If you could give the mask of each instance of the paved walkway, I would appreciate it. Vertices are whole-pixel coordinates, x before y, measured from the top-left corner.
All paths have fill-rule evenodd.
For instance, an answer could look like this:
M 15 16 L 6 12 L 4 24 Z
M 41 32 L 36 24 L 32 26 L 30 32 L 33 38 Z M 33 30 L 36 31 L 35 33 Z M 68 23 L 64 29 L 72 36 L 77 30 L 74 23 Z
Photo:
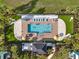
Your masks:
M 63 40 L 66 34 L 66 26 L 65 22 L 61 19 L 59 17 L 58 22 L 58 37 L 56 36 L 53 38 L 58 41 L 59 41 Z M 61 37 L 60 34 L 63 34 Z
M 55 53 L 56 48 L 54 48 L 56 47 L 52 48 L 52 54 L 51 54 L 46 58 L 48 59 L 52 59 L 52 58 Z
M 65 22 L 61 19 L 58 19 L 58 34 L 63 33 L 65 36 L 66 32 L 66 26 Z

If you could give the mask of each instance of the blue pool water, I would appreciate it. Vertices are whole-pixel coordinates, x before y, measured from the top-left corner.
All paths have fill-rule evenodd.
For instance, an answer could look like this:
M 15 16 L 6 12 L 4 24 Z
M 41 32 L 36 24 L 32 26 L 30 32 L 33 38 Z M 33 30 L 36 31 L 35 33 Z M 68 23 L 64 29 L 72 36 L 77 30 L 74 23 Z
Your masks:
M 50 24 L 28 24 L 28 32 L 36 33 L 40 33 L 38 34 L 43 33 L 51 32 L 52 28 L 52 25 Z

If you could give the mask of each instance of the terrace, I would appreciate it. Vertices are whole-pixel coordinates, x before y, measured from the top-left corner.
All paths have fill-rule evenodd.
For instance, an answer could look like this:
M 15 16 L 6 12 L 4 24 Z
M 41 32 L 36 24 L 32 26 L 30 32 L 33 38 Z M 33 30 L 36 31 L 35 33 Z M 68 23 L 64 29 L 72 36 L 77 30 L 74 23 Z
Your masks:
M 24 17 L 22 17 L 22 19 L 27 18 L 25 23 L 24 22 L 22 26 L 23 26 L 23 30 L 24 32 L 23 32 L 25 35 L 24 36 L 27 34 L 28 35 L 29 32 L 30 34 L 34 35 L 32 37 L 36 37 L 40 39 L 42 39 L 42 38 L 53 38 L 53 36 L 57 35 L 58 32 L 58 29 L 57 28 L 58 28 L 58 24 L 57 23 L 58 23 L 58 20 L 57 20 L 57 15 L 55 16 L 55 15 L 34 15 L 34 16 L 31 16 L 33 18 L 27 17 L 27 14 L 26 17 L 24 16 Z M 27 32 L 25 33 L 25 32 Z M 30 19 L 29 18 L 30 18 Z M 25 30 L 26 29 L 26 30 Z M 35 34 L 36 33 L 36 34 Z
M 17 21 L 16 22 L 14 27 L 14 31 L 17 38 L 18 35 L 19 38 L 17 39 L 21 40 L 19 39 L 23 40 L 27 40 L 25 39 L 30 40 L 31 40 L 35 38 L 38 40 L 38 39 L 42 40 L 40 39 L 48 38 L 52 39 L 56 36 L 61 35 L 62 36 L 66 34 L 66 27 L 65 22 L 61 19 L 58 18 L 58 15 L 30 15 L 26 14 L 28 15 L 22 15 L 21 19 Z M 19 24 L 19 28 L 18 26 Z

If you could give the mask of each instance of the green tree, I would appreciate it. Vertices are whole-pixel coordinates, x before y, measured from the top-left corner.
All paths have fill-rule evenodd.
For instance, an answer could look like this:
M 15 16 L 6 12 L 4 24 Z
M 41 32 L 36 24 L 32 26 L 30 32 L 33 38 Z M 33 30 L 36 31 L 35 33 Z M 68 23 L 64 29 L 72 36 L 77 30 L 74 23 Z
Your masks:
M 11 19 L 10 18 L 11 18 L 11 16 L 13 15 L 13 11 L 8 8 L 5 5 L 2 5 L 0 6 L 0 31 L 2 31 L 0 32 L 0 38 L 1 38 L 1 34 L 3 34 L 4 25 L 9 25 L 12 22 L 10 21 Z M 1 33 L 2 32 L 2 33 Z
M 68 59 L 68 49 L 64 48 L 66 47 L 61 47 L 58 52 L 56 52 L 52 58 L 53 59 Z

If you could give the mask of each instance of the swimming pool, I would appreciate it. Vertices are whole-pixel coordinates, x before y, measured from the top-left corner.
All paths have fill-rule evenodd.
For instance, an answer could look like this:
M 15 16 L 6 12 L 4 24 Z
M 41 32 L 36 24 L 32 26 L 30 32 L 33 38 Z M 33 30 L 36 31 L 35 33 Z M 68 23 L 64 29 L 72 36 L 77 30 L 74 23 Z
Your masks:
M 28 24 L 28 32 L 35 33 L 46 33 L 51 32 L 52 28 L 52 25 L 50 24 Z

